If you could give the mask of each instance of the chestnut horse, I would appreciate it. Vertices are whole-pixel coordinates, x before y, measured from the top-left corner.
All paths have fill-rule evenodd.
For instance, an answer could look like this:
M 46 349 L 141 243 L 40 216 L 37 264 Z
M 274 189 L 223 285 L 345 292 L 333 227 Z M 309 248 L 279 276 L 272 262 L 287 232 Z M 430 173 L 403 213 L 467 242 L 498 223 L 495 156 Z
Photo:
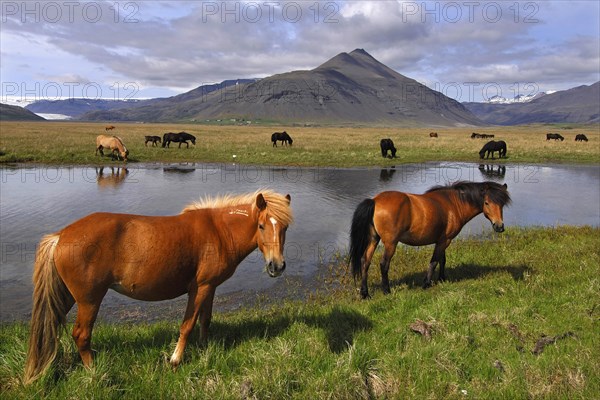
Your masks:
M 126 161 L 129 153 L 122 140 L 120 137 L 114 136 L 99 135 L 96 139 L 96 155 L 100 152 L 101 156 L 105 156 L 104 155 L 103 149 L 106 148 L 112 151 L 113 158 L 116 152 L 118 160 L 119 154 L 123 160 Z
M 424 289 L 430 286 L 435 266 L 440 263 L 439 280 L 445 280 L 446 249 L 468 221 L 483 212 L 486 218 L 490 220 L 496 232 L 504 232 L 503 207 L 511 202 L 506 183 L 502 185 L 489 181 L 481 183 L 467 182 L 458 182 L 449 186 L 437 186 L 420 195 L 391 191 L 381 192 L 372 199 L 366 199 L 358 205 L 354 213 L 351 226 L 350 261 L 354 278 L 361 277 L 361 287 L 360 291 L 362 298 L 368 298 L 367 275 L 369 266 L 377 245 L 381 239 L 384 246 L 384 252 L 380 264 L 383 293 L 390 293 L 388 276 L 389 264 L 399 242 L 414 246 L 436 244 L 423 285 Z
M 286 231 L 293 219 L 289 195 L 284 196 L 268 189 L 249 194 L 206 199 L 188 206 L 177 216 L 144 216 L 124 214 L 96 213 L 80 219 L 56 233 L 45 236 L 41 241 L 36 256 L 33 277 L 34 288 L 30 338 L 25 370 L 25 382 L 31 382 L 45 371 L 56 356 L 59 344 L 59 329 L 66 324 L 66 315 L 75 303 L 79 306 L 72 334 L 84 365 L 89 367 L 92 363 L 91 339 L 93 326 L 102 300 L 109 288 L 135 299 L 150 301 L 173 299 L 187 292 L 188 301 L 178 341 L 169 363 L 176 367 L 181 361 L 188 338 L 199 316 L 201 328 L 201 343 L 206 343 L 216 288 L 234 273 L 238 264 L 258 247 L 264 256 L 268 275 L 274 277 L 281 275 L 286 266 L 283 253 Z

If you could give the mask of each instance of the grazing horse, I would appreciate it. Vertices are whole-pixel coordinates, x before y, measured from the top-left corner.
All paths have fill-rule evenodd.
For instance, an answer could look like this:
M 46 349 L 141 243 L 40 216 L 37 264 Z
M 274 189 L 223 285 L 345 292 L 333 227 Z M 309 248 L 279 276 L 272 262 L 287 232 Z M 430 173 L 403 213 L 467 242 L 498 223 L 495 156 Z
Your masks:
M 171 133 L 171 132 L 163 134 L 163 142 L 162 147 L 165 147 L 169 148 L 171 142 L 179 143 L 178 148 L 181 148 L 181 144 L 184 143 L 186 144 L 186 148 L 189 148 L 188 140 L 192 142 L 192 144 L 196 145 L 196 137 L 186 132 L 182 132 L 176 133 Z
M 101 156 L 105 156 L 103 150 L 105 148 L 110 149 L 114 160 L 115 154 L 118 160 L 120 156 L 126 162 L 128 157 L 129 152 L 125 146 L 121 138 L 116 136 L 99 135 L 96 139 L 96 156 L 100 152 Z
M 151 142 L 153 147 L 156 146 L 158 146 L 157 143 L 161 143 L 161 139 L 160 136 L 145 136 L 145 145 L 147 148 L 147 143 L 150 142 Z
M 277 147 L 276 141 L 281 141 L 283 146 L 285 143 L 285 145 L 289 144 L 291 146 L 293 142 L 293 141 L 289 134 L 285 131 L 281 132 L 276 132 L 271 135 L 271 140 L 273 144 L 273 147 Z
M 493 138 L 496 136 L 492 134 L 482 134 L 474 132 L 473 132 L 471 136 L 471 139 L 480 138 L 484 139 L 489 138 Z
M 78 307 L 72 334 L 83 363 L 87 367 L 92 365 L 91 339 L 93 326 L 102 300 L 109 288 L 137 300 L 154 301 L 172 299 L 187 293 L 188 301 L 178 341 L 170 360 L 173 366 L 180 365 L 188 337 L 200 317 L 200 340 L 205 345 L 212 314 L 213 300 L 217 286 L 232 276 L 240 262 L 258 247 L 264 256 L 268 275 L 276 278 L 285 270 L 284 247 L 286 231 L 293 219 L 289 195 L 284 196 L 267 189 L 249 194 L 206 199 L 188 206 L 177 216 L 147 216 L 106 213 L 96 213 L 80 219 L 56 233 L 44 236 L 37 250 L 33 276 L 34 288 L 30 337 L 24 380 L 28 383 L 40 376 L 51 364 L 58 351 L 60 327 L 66 323 L 66 315 L 76 302 Z
M 575 141 L 583 141 L 588 142 L 588 139 L 585 134 L 577 134 L 575 138 Z
M 105 129 L 105 131 L 107 131 L 115 129 L 115 126 L 109 125 L 111 126 L 106 126 Z
M 438 133 L 436 132 L 430 132 L 429 137 L 432 138 L 436 138 L 438 137 Z
M 445 278 L 446 249 L 468 221 L 483 212 L 496 232 L 504 232 L 503 207 L 511 201 L 506 185 L 488 181 L 483 183 L 459 182 L 449 186 L 437 186 L 420 195 L 391 191 L 381 192 L 372 199 L 366 199 L 358 205 L 354 213 L 351 226 L 350 261 L 355 279 L 361 276 L 361 287 L 360 292 L 363 299 L 368 297 L 367 274 L 372 257 L 381 239 L 385 249 L 380 264 L 383 292 L 387 294 L 390 290 L 388 276 L 390 261 L 396 250 L 397 243 L 401 242 L 413 246 L 436 244 L 423 285 L 424 288 L 430 287 L 435 266 L 440 265 L 439 278 L 442 282 Z
M 546 139 L 547 141 L 552 139 L 556 141 L 558 140 L 563 141 L 564 141 L 564 137 L 562 135 L 555 133 L 549 133 L 546 135 Z
M 396 158 L 396 154 L 397 150 L 394 145 L 393 141 L 389 138 L 385 139 L 381 139 L 380 144 L 381 151 L 382 157 L 386 158 L 387 156 L 388 151 L 392 154 L 388 157 L 390 158 Z
M 487 159 L 491 153 L 492 160 L 494 157 L 494 152 L 499 151 L 499 158 L 506 157 L 507 147 L 506 143 L 503 141 L 494 141 L 492 140 L 485 144 L 482 148 L 479 153 L 480 159 L 484 159 L 484 155 Z

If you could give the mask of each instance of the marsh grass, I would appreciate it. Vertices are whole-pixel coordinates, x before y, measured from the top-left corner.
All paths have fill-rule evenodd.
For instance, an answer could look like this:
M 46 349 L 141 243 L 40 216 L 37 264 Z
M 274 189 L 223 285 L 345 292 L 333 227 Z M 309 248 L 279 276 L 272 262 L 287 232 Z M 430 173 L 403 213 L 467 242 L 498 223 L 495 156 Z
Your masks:
M 197 332 L 186 350 L 184 363 L 174 372 L 166 361 L 176 342 L 179 321 L 166 321 L 154 324 L 97 324 L 93 344 L 97 352 L 94 369 L 83 369 L 69 335 L 63 333 L 62 349 L 51 372 L 30 386 L 24 387 L 21 381 L 29 327 L 22 322 L 0 326 L 0 394 L 2 398 L 194 399 L 198 398 L 225 399 L 370 399 L 374 398 L 481 399 L 597 399 L 600 389 L 600 229 L 594 227 L 510 229 L 492 239 L 459 239 L 448 248 L 447 281 L 424 291 L 420 287 L 432 248 L 399 247 L 391 265 L 392 295 L 381 294 L 377 252 L 370 272 L 371 300 L 359 301 L 357 287 L 348 274 L 343 256 L 324 266 L 322 283 L 308 300 L 298 301 L 270 298 L 257 307 L 215 315 L 207 348 L 196 346 Z M 409 326 L 418 319 L 430 325 L 432 334 L 430 340 L 410 330 Z M 537 341 L 545 336 L 562 336 L 537 355 L 532 352 Z
M 478 153 L 486 140 L 469 138 L 472 131 L 495 134 L 495 140 L 506 140 L 508 147 L 508 157 L 499 162 L 524 163 L 565 162 L 582 163 L 595 163 L 600 161 L 600 130 L 598 125 L 581 126 L 566 130 L 564 126 L 540 125 L 510 127 L 462 128 L 385 128 L 363 127 L 316 127 L 161 124 L 115 124 L 117 128 L 109 133 L 122 137 L 130 152 L 130 163 L 143 162 L 208 162 L 274 165 L 349 167 L 358 166 L 380 166 L 431 161 L 462 161 L 479 162 Z M 107 157 L 94 156 L 96 135 L 105 134 L 104 124 L 77 122 L 3 122 L 0 127 L 0 163 L 84 164 L 88 165 L 118 163 Z M 197 136 L 196 146 L 178 149 L 176 143 L 169 148 L 144 147 L 144 136 L 183 131 Z M 271 132 L 286 130 L 294 139 L 294 146 L 273 148 L 270 141 Z M 379 139 L 392 138 L 398 150 L 398 159 L 383 159 L 380 154 Z M 560 132 L 566 138 L 564 142 L 546 141 L 545 136 L 547 132 Z M 577 133 L 586 133 L 589 143 L 573 142 Z M 429 138 L 429 131 L 438 131 L 439 138 Z

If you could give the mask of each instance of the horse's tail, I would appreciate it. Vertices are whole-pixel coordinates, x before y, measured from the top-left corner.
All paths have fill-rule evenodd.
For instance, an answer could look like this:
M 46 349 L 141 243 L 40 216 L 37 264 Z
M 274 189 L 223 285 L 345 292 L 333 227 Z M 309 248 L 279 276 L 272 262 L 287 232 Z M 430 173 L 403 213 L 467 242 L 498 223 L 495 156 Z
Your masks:
M 361 275 L 361 260 L 370 242 L 375 208 L 375 201 L 372 199 L 365 199 L 359 204 L 354 212 L 351 225 L 350 240 L 350 248 L 349 252 L 350 258 L 350 263 L 352 267 L 352 272 L 355 279 Z
M 27 384 L 38 378 L 50 365 L 56 356 L 59 343 L 59 329 L 66 324 L 66 316 L 73 304 L 73 298 L 57 271 L 54 260 L 54 254 L 59 238 L 59 233 L 43 236 L 36 254 L 33 276 L 33 304 L 30 328 L 29 346 L 25 365 L 24 382 Z

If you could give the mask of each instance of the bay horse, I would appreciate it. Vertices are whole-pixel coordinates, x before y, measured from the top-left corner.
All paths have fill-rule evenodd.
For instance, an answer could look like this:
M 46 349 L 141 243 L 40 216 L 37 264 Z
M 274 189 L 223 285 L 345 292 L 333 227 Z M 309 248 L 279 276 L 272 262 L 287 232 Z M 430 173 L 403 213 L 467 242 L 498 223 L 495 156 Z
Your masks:
M 110 150 L 114 159 L 115 153 L 118 160 L 119 156 L 126 162 L 129 152 L 125 146 L 121 138 L 116 136 L 99 135 L 96 139 L 96 156 L 100 152 L 101 156 L 105 156 L 104 155 L 103 149 L 106 148 Z
M 105 131 L 107 131 L 115 129 L 115 126 L 111 125 L 110 126 L 106 126 L 105 129 Z
M 440 265 L 439 276 L 440 281 L 445 280 L 446 249 L 468 221 L 482 212 L 491 223 L 496 232 L 504 232 L 503 207 L 511 202 L 506 183 L 502 185 L 489 181 L 478 183 L 461 181 L 448 186 L 434 186 L 422 195 L 391 191 L 381 192 L 371 199 L 365 199 L 357 207 L 354 213 L 351 226 L 349 255 L 354 278 L 361 278 L 360 294 L 363 299 L 368 297 L 367 275 L 370 263 L 379 241 L 384 244 L 384 252 L 380 264 L 383 293 L 390 293 L 388 273 L 390 263 L 399 242 L 413 246 L 436 244 L 422 288 L 430 287 L 435 266 Z
M 188 301 L 177 344 L 170 360 L 172 367 L 180 364 L 189 335 L 199 316 L 201 328 L 200 342 L 205 345 L 212 314 L 213 300 L 217 286 L 232 276 L 240 262 L 258 247 L 264 256 L 268 276 L 275 277 L 281 275 L 286 267 L 283 251 L 287 229 L 293 220 L 289 194 L 284 196 L 271 190 L 260 190 L 249 194 L 208 198 L 187 206 L 177 216 L 147 216 L 107 213 L 95 213 L 76 221 L 58 232 L 44 236 L 37 250 L 33 275 L 34 290 L 29 347 L 26 360 L 24 382 L 29 383 L 42 375 L 56 357 L 59 344 L 60 327 L 66 325 L 66 315 L 76 302 L 78 310 L 72 333 L 84 366 L 92 366 L 91 340 L 93 327 L 102 300 L 109 288 L 137 300 L 154 301 L 172 299 L 187 293 Z

